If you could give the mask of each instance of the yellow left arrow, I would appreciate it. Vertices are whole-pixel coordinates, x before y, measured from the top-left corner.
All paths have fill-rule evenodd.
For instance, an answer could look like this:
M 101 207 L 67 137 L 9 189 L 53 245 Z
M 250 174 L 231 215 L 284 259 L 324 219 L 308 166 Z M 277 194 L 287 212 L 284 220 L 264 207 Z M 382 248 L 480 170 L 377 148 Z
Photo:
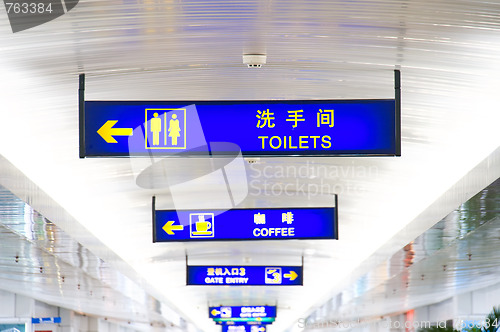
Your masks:
M 211 311 L 211 313 L 214 317 L 215 316 L 219 314 L 220 312 L 218 310 L 214 309 Z
M 132 136 L 133 134 L 133 129 L 131 128 L 113 128 L 113 126 L 119 121 L 117 120 L 109 120 L 96 132 L 108 143 L 117 143 L 116 139 L 112 136 Z
M 174 225 L 172 224 L 176 221 L 168 221 L 162 228 L 166 233 L 170 235 L 174 235 L 174 231 L 182 231 L 184 227 L 183 225 Z

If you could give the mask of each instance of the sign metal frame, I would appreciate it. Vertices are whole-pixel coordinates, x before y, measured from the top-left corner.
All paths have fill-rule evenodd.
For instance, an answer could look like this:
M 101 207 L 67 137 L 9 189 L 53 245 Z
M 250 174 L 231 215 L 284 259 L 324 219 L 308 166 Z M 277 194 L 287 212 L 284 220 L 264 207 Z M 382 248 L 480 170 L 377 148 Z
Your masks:
M 394 150 L 389 153 L 382 153 L 356 152 L 337 152 L 334 150 L 307 152 L 309 149 L 279 152 L 273 154 L 272 151 L 262 151 L 262 153 L 249 153 L 241 152 L 246 157 L 285 157 L 289 156 L 308 157 L 345 157 L 360 156 L 364 157 L 377 156 L 401 156 L 401 77 L 400 70 L 394 70 L 394 79 L 395 99 L 391 99 L 327 100 L 297 100 L 293 101 L 289 100 L 263 101 L 171 101 L 160 102 L 166 105 L 186 105 L 186 103 L 195 104 L 218 104 L 223 105 L 232 103 L 247 104 L 256 104 L 260 103 L 270 105 L 279 103 L 284 104 L 293 103 L 297 104 L 326 103 L 340 103 L 357 102 L 361 103 L 373 101 L 393 100 L 395 105 L 394 118 Z M 156 155 L 150 151 L 137 154 L 128 155 L 118 154 L 116 155 L 112 153 L 103 155 L 87 155 L 86 146 L 87 139 L 85 133 L 86 129 L 85 94 L 85 74 L 79 74 L 79 87 L 78 91 L 79 99 L 79 158 L 94 157 L 149 157 L 149 154 Z M 194 151 L 188 151 L 177 154 L 166 154 L 168 155 L 156 154 L 159 156 L 173 158 L 198 157 L 215 157 L 229 154 L 225 152 L 217 152 L 213 154 L 210 149 L 206 152 Z M 154 104 L 158 105 L 159 101 L 149 101 Z
M 302 259 L 302 265 L 298 265 L 294 266 L 291 265 L 287 266 L 277 264 L 277 265 L 209 265 L 188 265 L 187 258 L 186 256 L 186 285 L 189 286 L 255 286 L 303 286 L 304 280 L 304 271 L 303 256 Z M 292 279 L 288 284 L 276 283 L 252 283 L 244 284 L 236 283 L 232 284 L 222 283 L 223 284 L 215 283 L 211 284 L 205 283 L 191 283 L 191 273 L 191 268 L 225 268 L 229 269 L 238 268 L 247 268 L 251 269 L 256 268 L 261 269 L 264 274 L 266 268 L 270 269 L 281 268 L 281 275 L 286 278 L 291 278 L 290 276 L 286 277 L 284 270 L 290 270 L 289 275 L 292 270 L 297 275 L 294 279 L 300 280 L 294 284 Z
M 267 305 L 247 305 L 245 306 L 219 306 L 209 307 L 208 314 L 209 314 L 209 318 L 215 321 L 232 321 L 236 322 L 255 321 L 264 321 L 274 320 L 277 316 L 277 306 L 275 305 L 271 306 Z M 247 317 L 241 317 L 243 313 L 242 308 L 261 308 L 259 307 L 265 308 L 264 312 L 267 314 L 265 316 Z M 222 317 L 222 308 L 230 308 L 231 317 Z M 232 313 L 236 310 L 240 313 L 240 317 L 234 317 Z M 216 314 L 212 314 L 212 310 L 216 310 L 220 309 L 218 318 Z M 259 310 L 253 313 L 259 313 Z
M 311 236 L 307 237 L 303 236 L 299 237 L 256 237 L 252 238 L 248 237 L 244 238 L 218 238 L 214 237 L 196 238 L 181 238 L 177 239 L 173 238 L 167 239 L 159 239 L 157 232 L 157 223 L 156 212 L 161 210 L 156 210 L 155 206 L 156 204 L 156 197 L 152 196 L 152 237 L 153 243 L 162 242 L 188 242 L 211 241 L 270 241 L 293 240 L 338 240 L 339 236 L 338 223 L 339 225 L 338 214 L 338 197 L 335 193 L 334 196 L 335 207 L 299 207 L 277 208 L 262 208 L 261 211 L 270 210 L 279 210 L 292 209 L 296 210 L 305 209 L 333 209 L 334 220 L 332 221 L 333 225 L 333 236 Z M 256 209 L 243 209 L 233 209 L 225 211 L 238 210 L 258 210 Z M 181 211 L 197 211 L 206 210 L 205 208 L 200 210 L 178 210 Z M 167 210 L 171 212 L 175 210 Z

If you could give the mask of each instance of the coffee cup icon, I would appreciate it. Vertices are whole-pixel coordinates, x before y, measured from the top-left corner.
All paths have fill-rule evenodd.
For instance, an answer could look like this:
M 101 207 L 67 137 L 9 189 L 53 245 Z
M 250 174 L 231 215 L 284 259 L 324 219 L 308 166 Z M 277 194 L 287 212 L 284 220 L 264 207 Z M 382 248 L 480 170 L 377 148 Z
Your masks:
M 198 233 L 202 232 L 206 232 L 211 229 L 212 225 L 211 222 L 205 220 L 203 215 L 199 215 L 198 218 L 198 220 L 195 225 L 197 234 Z
M 190 214 L 190 222 L 191 230 L 190 235 L 192 238 L 197 237 L 213 237 L 214 235 L 213 223 L 214 219 L 214 213 L 196 213 L 194 214 Z

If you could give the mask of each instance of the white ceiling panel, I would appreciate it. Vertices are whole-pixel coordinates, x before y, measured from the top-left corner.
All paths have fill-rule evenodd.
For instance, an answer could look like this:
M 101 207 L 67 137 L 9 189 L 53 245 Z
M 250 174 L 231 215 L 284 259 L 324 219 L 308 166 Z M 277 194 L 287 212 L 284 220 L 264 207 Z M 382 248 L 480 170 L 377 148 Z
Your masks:
M 25 31 L 12 33 L 5 10 L 0 11 L 0 153 L 3 157 L 1 185 L 21 198 L 75 242 L 57 245 L 52 250 L 64 252 L 79 243 L 104 262 L 134 282 L 148 294 L 168 306 L 199 329 L 206 331 L 218 330 L 207 318 L 207 304 L 278 304 L 279 317 L 269 331 L 284 331 L 356 281 L 360 271 L 370 270 L 369 257 L 383 261 L 500 176 L 498 167 L 500 83 L 500 4 L 484 1 L 185 1 L 135 0 L 81 1 L 73 10 L 53 21 Z M 78 159 L 78 75 L 85 72 L 87 100 L 227 100 L 392 98 L 394 94 L 394 68 L 402 71 L 402 157 L 366 158 L 261 158 L 234 177 L 248 179 L 248 193 L 241 206 L 321 205 L 336 193 L 339 200 L 339 241 L 288 241 L 201 243 L 152 243 L 151 198 L 154 194 L 163 207 L 223 205 L 223 196 L 202 180 L 199 190 L 175 190 L 169 186 L 146 187 L 139 177 L 151 164 L 151 160 L 105 159 Z M 305 285 L 297 288 L 231 287 L 185 287 L 186 254 L 192 262 L 238 264 L 248 262 L 305 262 Z M 191 159 L 172 163 L 165 169 L 170 179 L 181 182 L 204 175 L 204 161 Z M 243 53 L 266 53 L 268 62 L 261 69 L 249 68 L 242 64 Z M 378 302 L 385 289 L 381 288 L 366 296 Z M 36 245 L 17 234 L 19 247 Z M 26 214 L 21 211 L 14 216 L 14 224 L 22 224 Z M 64 258 L 42 250 L 38 257 Z M 1 236 L 11 238 L 21 230 L 7 230 Z M 286 187 L 294 190 L 281 194 L 269 189 Z M 53 300 L 65 306 L 70 304 L 64 296 Z M 119 288 L 114 296 L 131 296 Z M 20 293 L 32 279 L 18 285 Z M 9 264 L 4 270 L 19 273 Z M 414 222 L 424 214 L 426 222 Z M 91 304 L 81 311 L 96 310 Z M 17 249 L 12 239 L 12 254 Z M 53 274 L 50 283 L 59 280 Z M 146 308 L 140 319 L 148 316 Z

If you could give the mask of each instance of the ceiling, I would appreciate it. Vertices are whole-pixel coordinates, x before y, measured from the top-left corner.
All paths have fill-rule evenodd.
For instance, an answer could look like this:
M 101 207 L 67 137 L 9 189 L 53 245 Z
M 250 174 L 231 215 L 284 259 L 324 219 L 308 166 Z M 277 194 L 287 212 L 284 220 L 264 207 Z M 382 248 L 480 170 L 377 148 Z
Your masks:
M 85 313 L 132 320 L 139 325 L 167 321 L 178 327 L 216 332 L 217 328 L 207 317 L 207 305 L 277 304 L 279 317 L 269 331 L 295 329 L 297 319 L 305 317 L 353 285 L 365 274 L 379 280 L 374 269 L 500 176 L 499 88 L 500 84 L 500 4 L 483 1 L 158 1 L 80 1 L 74 9 L 54 21 L 13 34 L 5 11 L 0 11 L 0 140 L 1 230 L 2 248 L 1 263 L 2 288 L 24 293 L 35 288 L 40 299 Z M 320 206 L 335 192 L 339 203 L 339 241 L 297 241 L 174 243 L 151 243 L 151 198 L 154 194 L 163 208 L 216 207 L 222 203 L 222 193 L 201 179 L 197 190 L 176 190 L 165 185 L 147 189 L 136 180 L 156 159 L 78 159 L 78 74 L 86 73 L 86 100 L 196 100 L 347 99 L 394 98 L 394 68 L 402 71 L 402 157 L 290 158 L 260 158 L 247 163 L 239 176 L 247 179 L 248 194 L 239 206 Z M 304 256 L 305 280 L 304 287 L 186 287 L 185 282 L 186 257 L 191 264 L 299 264 Z M 203 161 L 191 159 L 167 162 L 169 179 L 177 183 L 203 175 Z M 248 68 L 241 63 L 243 53 L 267 53 L 267 64 L 260 68 Z M 424 295 L 409 304 L 421 305 L 435 301 L 430 288 L 418 288 Z M 358 301 L 381 301 L 382 288 L 376 288 Z M 442 268 L 443 260 L 453 260 L 452 252 L 444 252 L 429 268 Z M 295 188 L 280 194 L 266 187 Z M 416 295 L 395 292 L 395 300 Z M 300 190 L 312 185 L 322 189 L 318 192 Z M 48 283 L 54 286 L 49 294 L 42 293 Z M 365 317 L 380 313 L 365 308 Z M 464 255 L 459 246 L 453 255 Z M 381 306 L 388 314 L 393 306 Z M 292 172 L 305 169 L 303 176 Z M 132 318 L 128 309 L 137 308 Z M 479 278 L 476 287 L 485 285 Z

